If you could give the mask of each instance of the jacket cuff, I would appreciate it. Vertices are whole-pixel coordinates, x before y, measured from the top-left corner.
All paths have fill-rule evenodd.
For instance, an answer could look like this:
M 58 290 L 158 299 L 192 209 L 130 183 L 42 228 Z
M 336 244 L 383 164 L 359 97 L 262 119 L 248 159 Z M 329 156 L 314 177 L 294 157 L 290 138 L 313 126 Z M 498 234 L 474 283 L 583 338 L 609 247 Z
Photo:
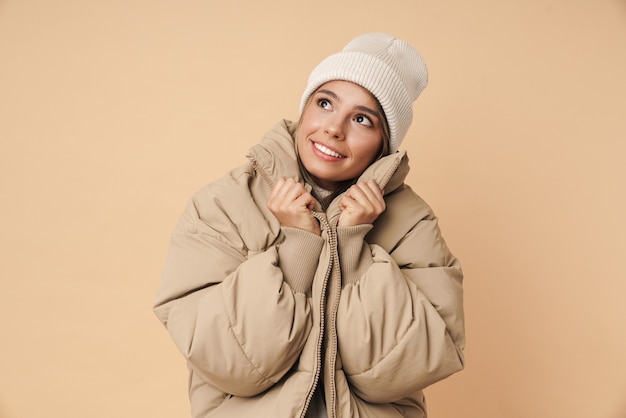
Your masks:
M 374 226 L 370 224 L 361 225 L 346 227 L 337 227 L 337 234 L 338 246 L 340 265 L 343 285 L 356 283 L 360 278 L 374 262 L 369 246 L 365 240 L 365 236 Z
M 283 227 L 282 230 L 285 236 L 285 241 L 278 246 L 279 265 L 283 273 L 284 280 L 286 281 L 295 293 L 305 293 L 310 290 L 324 243 L 324 239 L 320 236 L 302 229 L 291 227 Z

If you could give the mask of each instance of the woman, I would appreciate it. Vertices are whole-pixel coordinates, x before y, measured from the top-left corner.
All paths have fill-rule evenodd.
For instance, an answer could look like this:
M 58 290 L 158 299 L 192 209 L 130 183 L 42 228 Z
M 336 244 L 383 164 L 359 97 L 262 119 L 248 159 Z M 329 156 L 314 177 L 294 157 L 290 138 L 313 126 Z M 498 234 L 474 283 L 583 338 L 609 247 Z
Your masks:
M 196 193 L 175 229 L 154 310 L 186 359 L 190 373 L 189 391 L 193 417 L 426 417 L 423 388 L 463 368 L 464 333 L 461 266 L 443 241 L 432 209 L 403 182 L 409 170 L 406 152 L 397 150 L 412 121 L 412 103 L 427 84 L 427 69 L 421 57 L 410 45 L 387 34 L 372 33 L 357 37 L 340 52 L 325 59 L 312 73 L 302 99 L 300 122 L 280 121 L 248 154 L 249 162 Z

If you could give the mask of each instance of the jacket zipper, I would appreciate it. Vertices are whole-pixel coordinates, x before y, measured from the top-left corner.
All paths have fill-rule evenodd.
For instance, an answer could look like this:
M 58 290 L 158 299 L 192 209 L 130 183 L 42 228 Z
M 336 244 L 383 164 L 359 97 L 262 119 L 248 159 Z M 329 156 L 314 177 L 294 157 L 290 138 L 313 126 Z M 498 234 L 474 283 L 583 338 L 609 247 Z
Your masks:
M 325 274 L 323 285 L 321 293 L 319 309 L 320 309 L 320 331 L 317 342 L 316 359 L 316 366 L 313 384 L 307 396 L 303 410 L 301 414 L 301 418 L 304 418 L 309 407 L 310 403 L 319 383 L 322 366 L 322 348 L 325 329 L 325 311 L 324 307 L 326 303 L 326 293 L 331 274 L 333 270 L 334 257 L 331 254 L 330 263 Z M 316 212 L 312 212 L 314 217 L 319 221 L 322 227 L 322 230 L 327 230 L 330 236 L 332 235 L 332 231 L 328 223 L 323 216 Z
M 330 370 L 330 376 L 329 380 L 331 385 L 330 391 L 331 399 L 329 407 L 327 405 L 327 411 L 330 418 L 336 417 L 336 397 L 335 374 L 335 367 L 337 356 L 337 347 L 338 343 L 336 329 L 336 318 L 340 300 L 341 286 L 341 277 L 339 261 L 337 237 L 336 233 L 336 222 L 334 222 L 335 225 L 329 228 L 329 234 L 332 260 L 331 267 L 334 274 L 334 296 L 333 305 L 330 314 L 329 326 L 330 326 L 329 340 L 328 344 L 331 351 L 330 356 L 331 363 L 329 368 Z

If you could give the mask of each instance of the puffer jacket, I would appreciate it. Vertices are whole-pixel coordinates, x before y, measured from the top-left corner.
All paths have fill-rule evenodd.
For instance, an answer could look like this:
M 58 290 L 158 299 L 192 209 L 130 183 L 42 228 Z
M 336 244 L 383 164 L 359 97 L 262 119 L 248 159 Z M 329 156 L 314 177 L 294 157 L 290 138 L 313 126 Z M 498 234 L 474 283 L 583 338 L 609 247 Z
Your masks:
M 154 310 L 186 359 L 190 373 L 189 392 L 193 417 L 305 417 L 315 390 L 323 390 L 329 417 L 426 417 L 423 388 L 463 368 L 464 327 L 461 266 L 443 241 L 436 218 L 429 206 L 403 182 L 409 169 L 406 153 L 398 152 L 376 161 L 363 173 L 359 180 L 375 179 L 385 193 L 386 209 L 372 225 L 336 227 L 340 211 L 336 198 L 325 211 L 318 205 L 312 210 L 322 229 L 321 236 L 295 228 L 282 227 L 266 206 L 272 186 L 278 177 L 290 177 L 302 182 L 294 147 L 295 123 L 282 121 L 248 152 L 249 162 L 195 193 L 174 231 Z

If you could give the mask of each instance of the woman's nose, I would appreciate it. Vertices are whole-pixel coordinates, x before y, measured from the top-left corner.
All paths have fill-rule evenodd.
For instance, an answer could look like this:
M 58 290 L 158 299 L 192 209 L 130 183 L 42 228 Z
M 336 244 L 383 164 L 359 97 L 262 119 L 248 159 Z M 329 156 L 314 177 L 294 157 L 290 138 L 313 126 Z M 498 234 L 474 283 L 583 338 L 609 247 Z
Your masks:
M 334 117 L 329 117 L 326 122 L 324 129 L 324 131 L 327 135 L 337 139 L 343 139 L 343 127 L 341 121 Z

